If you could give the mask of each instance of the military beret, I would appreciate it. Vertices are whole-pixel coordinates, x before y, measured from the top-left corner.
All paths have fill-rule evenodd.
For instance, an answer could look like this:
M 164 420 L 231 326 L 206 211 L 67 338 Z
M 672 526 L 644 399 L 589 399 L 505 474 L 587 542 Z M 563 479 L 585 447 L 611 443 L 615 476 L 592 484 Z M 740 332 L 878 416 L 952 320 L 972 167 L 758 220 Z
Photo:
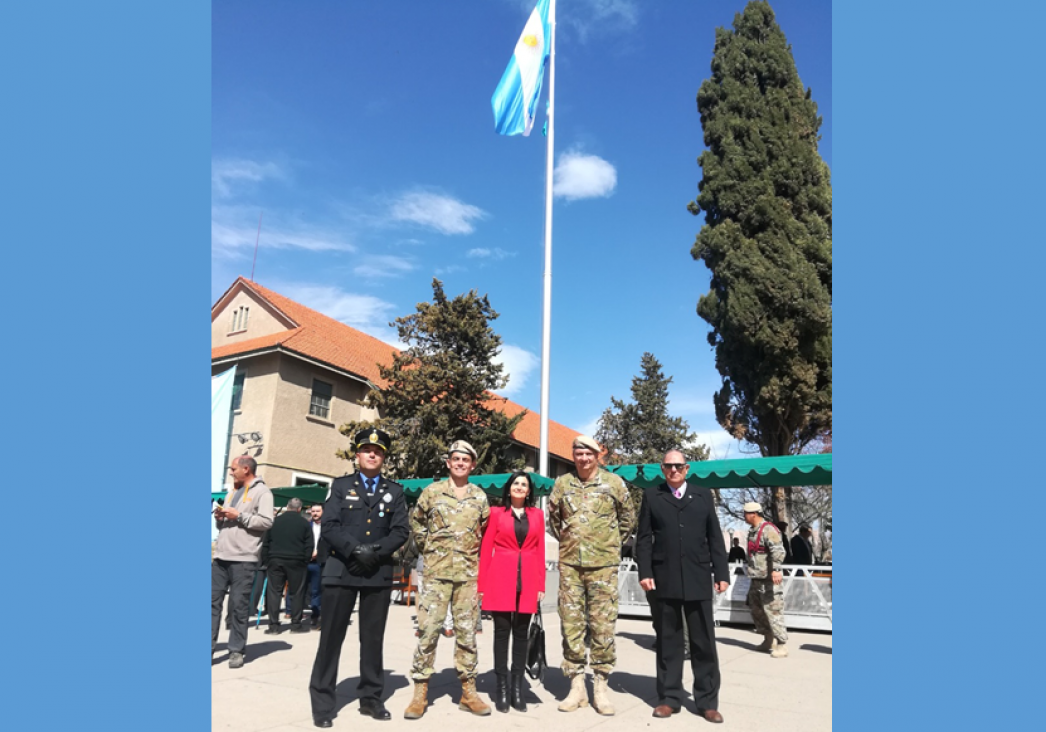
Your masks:
M 467 442 L 463 440 L 455 440 L 450 446 L 448 452 L 448 456 L 453 453 L 456 452 L 467 454 L 471 456 L 474 460 L 478 460 L 478 455 L 475 449 Z
M 748 513 L 753 513 L 762 514 L 762 506 L 757 502 L 748 502 L 743 505 L 743 512 Z
M 583 435 L 579 435 L 573 440 L 572 448 L 578 448 L 591 450 L 598 455 L 602 452 L 602 448 L 590 437 Z
M 367 428 L 358 432 L 355 436 L 353 442 L 355 449 L 357 450 L 364 445 L 376 445 L 387 453 L 391 446 L 391 439 L 388 433 L 382 430 L 375 428 Z

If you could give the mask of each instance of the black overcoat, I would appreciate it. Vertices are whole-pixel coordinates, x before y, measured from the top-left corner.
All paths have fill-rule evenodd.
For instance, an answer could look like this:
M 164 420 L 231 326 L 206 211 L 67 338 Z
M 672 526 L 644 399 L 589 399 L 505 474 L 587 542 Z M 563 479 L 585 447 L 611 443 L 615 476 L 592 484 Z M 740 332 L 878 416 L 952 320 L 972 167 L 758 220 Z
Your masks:
M 708 488 L 689 485 L 682 499 L 676 499 L 666 483 L 645 489 L 641 506 L 636 543 L 636 554 L 640 579 L 653 578 L 658 599 L 709 600 L 713 598 L 713 582 L 729 581 L 727 558 L 722 534 L 711 492 Z
M 388 587 L 392 585 L 393 573 L 393 553 L 405 543 L 409 535 L 408 515 L 402 486 L 380 475 L 374 496 L 368 494 L 361 474 L 354 473 L 334 479 L 321 519 L 321 538 L 329 547 L 329 553 L 321 574 L 323 586 L 333 585 L 363 587 Z M 378 554 L 382 562 L 374 572 L 364 575 L 350 569 L 348 558 L 355 547 L 360 544 L 379 544 Z

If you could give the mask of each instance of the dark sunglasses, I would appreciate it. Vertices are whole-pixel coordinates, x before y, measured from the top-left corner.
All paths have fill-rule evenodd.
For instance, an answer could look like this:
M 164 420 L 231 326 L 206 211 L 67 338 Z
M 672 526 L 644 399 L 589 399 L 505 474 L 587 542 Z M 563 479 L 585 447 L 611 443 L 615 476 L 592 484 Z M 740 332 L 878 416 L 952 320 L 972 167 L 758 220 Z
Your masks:
M 683 470 L 688 467 L 688 463 L 663 463 L 661 468 L 668 470 Z

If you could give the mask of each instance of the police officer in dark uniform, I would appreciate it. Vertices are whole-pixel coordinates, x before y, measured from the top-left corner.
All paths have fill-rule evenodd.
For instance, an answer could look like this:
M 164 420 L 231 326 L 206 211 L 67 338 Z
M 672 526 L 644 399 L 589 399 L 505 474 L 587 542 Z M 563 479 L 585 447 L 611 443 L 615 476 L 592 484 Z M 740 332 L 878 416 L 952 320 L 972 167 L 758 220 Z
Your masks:
M 409 534 L 408 515 L 402 486 L 381 476 L 381 469 L 392 443 L 389 435 L 380 429 L 370 428 L 358 432 L 353 440 L 358 472 L 335 479 L 324 507 L 321 523 L 321 536 L 329 545 L 329 553 L 322 572 L 322 603 L 324 620 L 309 688 L 314 722 L 317 727 L 331 727 L 335 714 L 338 662 L 352 611 L 359 596 L 360 680 L 357 689 L 360 700 L 360 713 L 381 720 L 391 719 L 381 700 L 384 687 L 383 641 L 391 597 L 394 552 L 407 541 Z

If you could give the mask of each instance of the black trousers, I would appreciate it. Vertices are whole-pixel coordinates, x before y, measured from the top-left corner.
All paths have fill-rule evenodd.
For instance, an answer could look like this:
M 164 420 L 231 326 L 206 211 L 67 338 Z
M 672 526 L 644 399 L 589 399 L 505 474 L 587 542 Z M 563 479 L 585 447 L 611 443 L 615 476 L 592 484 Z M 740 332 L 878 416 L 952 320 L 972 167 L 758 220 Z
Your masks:
M 290 598 L 291 627 L 298 627 L 302 623 L 305 587 L 307 575 L 306 563 L 302 560 L 269 558 L 267 571 L 268 585 L 266 593 L 266 611 L 272 626 L 278 626 L 280 622 L 280 610 L 284 585 L 287 584 Z
M 512 643 L 511 664 L 511 673 L 516 674 L 522 674 L 525 669 L 529 627 L 533 614 L 505 611 L 491 611 L 494 625 L 494 665 L 495 673 L 499 675 L 506 675 L 509 671 L 508 661 L 510 638 Z
M 658 606 L 657 619 L 657 659 L 656 664 L 658 704 L 666 704 L 674 708 L 681 708 L 683 699 L 684 616 L 687 625 L 694 683 L 692 691 L 697 709 L 718 709 L 718 695 L 721 682 L 714 631 L 714 620 L 711 600 L 688 601 L 658 598 L 656 602 Z
M 384 687 L 383 641 L 391 597 L 391 587 L 364 587 L 324 586 L 322 592 L 323 623 L 316 657 L 309 687 L 313 717 L 333 717 L 335 713 L 338 663 L 351 615 L 358 595 L 360 602 L 358 620 L 360 647 L 360 677 L 357 687 L 359 699 L 381 699 Z
M 222 607 L 227 587 L 229 591 L 229 617 L 230 635 L 228 647 L 229 652 L 243 653 L 246 645 L 249 609 L 248 605 L 257 562 L 240 562 L 215 559 L 212 562 L 212 642 L 216 642 L 219 634 Z

